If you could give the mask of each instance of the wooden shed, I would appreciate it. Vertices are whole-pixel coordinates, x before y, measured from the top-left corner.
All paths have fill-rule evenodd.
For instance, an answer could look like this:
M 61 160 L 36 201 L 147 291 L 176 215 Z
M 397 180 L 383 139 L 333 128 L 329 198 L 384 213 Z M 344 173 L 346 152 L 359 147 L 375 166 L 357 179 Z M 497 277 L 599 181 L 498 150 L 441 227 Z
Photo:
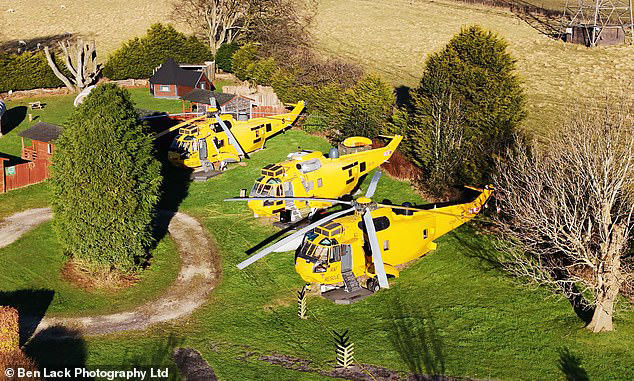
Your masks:
M 195 89 L 181 97 L 183 101 L 183 112 L 206 112 L 212 103 L 210 98 L 215 98 L 216 102 L 222 113 L 227 114 L 232 114 L 235 119 L 245 118 L 251 118 L 252 114 L 253 100 L 247 97 L 233 94 L 199 89 Z M 185 101 L 189 101 L 190 105 L 189 110 L 185 110 Z
M 192 69 L 186 69 L 177 64 L 173 59 L 168 58 L 154 73 L 149 79 L 150 85 L 150 92 L 157 98 L 168 98 L 177 99 L 197 88 L 207 90 L 213 90 L 214 86 L 203 71 Z
M 45 159 L 49 161 L 54 149 L 54 142 L 61 133 L 62 129 L 60 126 L 44 122 L 39 122 L 26 130 L 21 132 L 18 134 L 22 140 L 22 159 L 33 161 L 40 159 Z M 25 146 L 25 138 L 31 140 L 31 146 Z
M 21 159 L 16 157 L 0 157 L 0 193 L 44 181 L 50 176 L 50 171 L 51 157 L 54 150 L 53 142 L 60 134 L 62 130 L 61 127 L 47 123 L 39 122 L 28 129 L 18 134 L 22 139 L 22 152 Z M 24 138 L 31 140 L 31 146 L 25 146 Z
M 587 25 L 576 25 L 567 28 L 564 40 L 568 42 L 584 45 L 588 47 L 592 45 L 593 37 L 596 39 L 596 46 L 603 46 L 620 45 L 625 43 L 625 32 L 622 26 L 606 27 L 600 28 Z

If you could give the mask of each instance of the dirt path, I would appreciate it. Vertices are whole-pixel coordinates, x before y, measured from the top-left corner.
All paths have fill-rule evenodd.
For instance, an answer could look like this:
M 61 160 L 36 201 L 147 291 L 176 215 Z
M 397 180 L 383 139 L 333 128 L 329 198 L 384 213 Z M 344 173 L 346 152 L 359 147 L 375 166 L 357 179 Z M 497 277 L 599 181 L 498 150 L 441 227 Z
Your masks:
M 215 286 L 219 278 L 219 270 L 215 248 L 200 223 L 190 216 L 178 212 L 174 214 L 168 212 L 161 214 L 169 221 L 168 230 L 178 247 L 181 259 L 181 267 L 178 277 L 163 295 L 131 310 L 113 314 L 72 318 L 55 318 L 43 317 L 36 329 L 36 333 L 54 326 L 62 326 L 79 331 L 85 335 L 93 335 L 135 330 L 144 330 L 150 325 L 188 316 L 205 302 L 208 295 Z M 4 247 L 38 224 L 51 219 L 52 215 L 49 208 L 27 210 L 6 218 L 0 225 L 0 248 Z
M 10 216 L 0 221 L 0 249 L 14 242 L 24 234 L 34 228 L 38 225 L 52 219 L 52 212 L 50 208 L 40 208 L 36 209 L 30 209 Z

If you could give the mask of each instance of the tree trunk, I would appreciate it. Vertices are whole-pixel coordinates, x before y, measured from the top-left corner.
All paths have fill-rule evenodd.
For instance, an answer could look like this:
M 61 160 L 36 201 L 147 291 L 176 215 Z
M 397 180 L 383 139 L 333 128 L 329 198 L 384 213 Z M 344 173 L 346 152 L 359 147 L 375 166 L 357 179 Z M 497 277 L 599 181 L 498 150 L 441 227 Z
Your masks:
M 609 290 L 597 296 L 596 304 L 592 319 L 586 328 L 594 332 L 605 332 L 613 330 L 613 312 L 614 304 L 618 291 L 618 286 L 611 287 L 616 291 Z
M 620 262 L 620 258 L 616 257 L 613 261 L 605 264 L 606 268 L 602 274 L 598 274 L 599 291 L 596 296 L 595 307 L 592 319 L 586 328 L 594 332 L 604 332 L 613 330 L 613 315 L 614 303 L 619 292 L 621 283 Z

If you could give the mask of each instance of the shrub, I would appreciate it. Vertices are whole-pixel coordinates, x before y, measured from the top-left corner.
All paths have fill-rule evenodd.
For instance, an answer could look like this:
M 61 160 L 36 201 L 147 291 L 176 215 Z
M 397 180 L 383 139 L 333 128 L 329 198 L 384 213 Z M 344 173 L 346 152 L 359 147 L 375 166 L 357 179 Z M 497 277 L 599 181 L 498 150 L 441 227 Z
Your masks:
M 0 352 L 0 374 L 4 375 L 6 367 L 15 370 L 19 368 L 23 368 L 24 370 L 33 372 L 38 370 L 36 364 L 19 349 L 8 352 Z M 43 379 L 38 377 L 30 377 L 27 379 L 34 381 L 38 381 Z
M 215 60 L 217 67 L 225 72 L 232 72 L 233 55 L 240 47 L 237 43 L 233 42 L 228 44 L 222 44 L 219 48 L 216 53 Z
M 90 270 L 98 271 L 115 269 L 125 272 L 135 271 L 137 265 L 147 254 L 148 249 L 153 242 L 152 223 L 154 208 L 158 200 L 161 180 L 159 163 L 152 155 L 153 143 L 151 138 L 137 121 L 137 115 L 128 91 L 113 84 L 104 84 L 96 87 L 73 113 L 57 142 L 53 158 L 51 185 L 53 193 L 54 228 L 65 253 Z
M 362 136 L 373 138 L 384 132 L 392 114 L 396 101 L 396 97 L 394 88 L 386 83 L 376 75 L 371 74 L 365 76 L 352 87 L 346 90 L 341 97 L 335 108 L 335 127 L 343 138 L 351 136 Z
M 19 336 L 18 313 L 16 309 L 11 307 L 0 306 L 0 353 L 7 353 L 19 349 Z
M 152 25 L 144 36 L 140 38 L 136 37 L 126 42 L 118 49 L 110 55 L 104 67 L 104 75 L 111 79 L 146 78 L 151 76 L 155 68 L 161 64 L 168 58 L 173 58 L 176 62 L 195 63 L 201 63 L 213 58 L 208 46 L 193 36 L 188 37 L 184 34 L 177 31 L 170 25 L 165 26 L 158 23 Z
M 270 86 L 273 75 L 277 69 L 277 65 L 273 56 L 265 59 L 261 59 L 249 64 L 247 69 L 248 73 L 247 75 L 249 80 L 253 83 L 259 84 L 265 86 Z
M 247 43 L 241 47 L 233 54 L 232 59 L 233 57 L 232 67 L 234 75 L 241 80 L 248 80 L 250 71 L 249 69 L 250 65 L 254 64 L 258 60 L 257 51 L 257 46 L 252 43 Z
M 462 148 L 453 155 L 461 155 L 461 160 L 450 182 L 454 185 L 460 185 L 464 183 L 481 184 L 488 182 L 494 170 L 497 154 L 513 144 L 513 136 L 516 129 L 525 116 L 523 91 L 515 71 L 515 61 L 506 50 L 508 44 L 495 34 L 473 25 L 454 36 L 443 50 L 432 55 L 427 60 L 419 87 L 413 91 L 413 113 L 406 140 L 412 159 L 420 164 L 427 174 L 436 169 L 431 157 L 435 151 L 431 135 L 439 125 L 444 134 L 446 125 L 455 131 L 458 119 L 464 127 Z M 453 121 L 439 123 L 438 114 L 455 116 Z
M 48 65 L 43 50 L 36 52 L 26 52 L 19 54 L 0 54 L 0 92 L 11 90 L 27 90 L 37 88 L 47 88 L 64 86 L 63 84 L 54 74 Z M 64 65 L 58 65 L 64 74 L 69 75 Z M 57 58 L 53 59 L 57 62 Z

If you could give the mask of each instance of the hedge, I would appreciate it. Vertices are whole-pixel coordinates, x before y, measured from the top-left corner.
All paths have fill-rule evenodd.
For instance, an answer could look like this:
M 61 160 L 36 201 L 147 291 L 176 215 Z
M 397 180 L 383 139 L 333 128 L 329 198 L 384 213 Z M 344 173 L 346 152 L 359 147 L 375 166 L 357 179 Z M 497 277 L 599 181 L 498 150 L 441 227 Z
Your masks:
M 13 351 L 19 349 L 19 336 L 18 313 L 16 309 L 11 307 L 0 306 L 0 353 L 4 353 Z
M 153 74 L 153 70 L 160 65 L 168 58 L 173 58 L 176 62 L 198 64 L 214 59 L 208 46 L 193 36 L 189 37 L 177 31 L 170 25 L 165 26 L 159 23 L 152 25 L 143 37 L 136 37 L 126 42 L 110 55 L 104 67 L 103 74 L 110 79 L 116 80 L 134 78 L 148 78 Z
M 36 88 L 49 88 L 65 86 L 55 75 L 48 65 L 45 55 L 42 50 L 37 52 L 26 52 L 19 54 L 0 54 L 0 92 L 35 89 Z M 69 75 L 64 64 L 57 65 L 64 74 Z M 56 62 L 59 60 L 54 58 Z

